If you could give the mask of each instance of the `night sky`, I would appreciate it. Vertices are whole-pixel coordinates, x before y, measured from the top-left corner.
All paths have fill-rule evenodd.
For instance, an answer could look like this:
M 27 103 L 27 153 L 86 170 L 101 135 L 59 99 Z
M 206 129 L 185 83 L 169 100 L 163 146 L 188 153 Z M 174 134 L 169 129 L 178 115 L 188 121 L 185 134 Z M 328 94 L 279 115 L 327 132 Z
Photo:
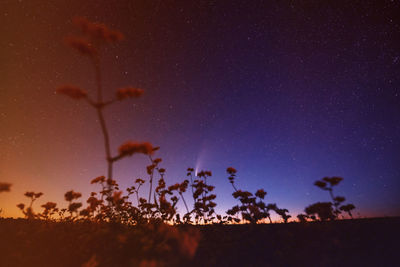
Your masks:
M 4 0 L 0 4 L 0 182 L 12 182 L 12 192 L 0 194 L 0 206 L 4 211 L 3 216 L 22 216 L 15 204 L 28 201 L 22 194 L 28 190 L 45 192 L 35 209 L 44 202 L 55 201 L 64 207 L 63 194 L 72 188 L 85 194 L 100 188 L 88 183 L 95 177 L 106 174 L 103 141 L 95 111 L 83 101 L 74 100 L 55 94 L 56 87 L 70 83 L 85 89 L 94 97 L 95 90 L 94 72 L 89 60 L 67 47 L 63 41 L 64 36 L 77 32 L 70 20 L 75 16 L 84 16 L 119 30 L 125 35 L 125 40 L 104 50 L 102 56 L 105 96 L 112 97 L 117 89 L 128 85 L 145 89 L 143 98 L 124 101 L 108 108 L 106 114 L 114 153 L 125 140 L 148 141 L 161 148 L 156 155 L 163 158 L 162 166 L 167 169 L 166 183 L 171 184 L 184 181 L 188 167 L 213 171 L 210 183 L 216 186 L 217 210 L 220 214 L 236 204 L 225 170 L 231 165 L 238 170 L 237 187 L 254 192 L 261 187 L 267 191 L 266 203 L 275 202 L 295 217 L 304 207 L 317 201 L 329 201 L 329 194 L 314 186 L 313 182 L 325 176 L 340 176 L 345 178 L 335 191 L 356 206 L 355 216 L 400 215 L 400 38 L 399 1 L 97 1 L 45 1 L 39 0 L 23 1 Z M 132 185 L 135 178 L 146 178 L 145 167 L 149 162 L 145 155 L 135 155 L 116 163 L 115 177 L 123 188 Z

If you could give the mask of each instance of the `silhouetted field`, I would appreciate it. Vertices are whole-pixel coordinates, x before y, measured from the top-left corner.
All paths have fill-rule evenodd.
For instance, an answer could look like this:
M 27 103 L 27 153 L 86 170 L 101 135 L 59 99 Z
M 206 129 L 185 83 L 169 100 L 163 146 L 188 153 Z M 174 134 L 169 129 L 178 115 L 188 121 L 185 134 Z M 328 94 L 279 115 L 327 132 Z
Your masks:
M 126 226 L 118 224 L 73 223 L 18 219 L 0 219 L 0 266 L 83 266 L 141 266 L 396 266 L 398 261 L 398 245 L 400 217 L 361 219 L 318 222 L 277 224 L 216 225 L 194 226 L 189 225 L 171 226 L 164 225 Z

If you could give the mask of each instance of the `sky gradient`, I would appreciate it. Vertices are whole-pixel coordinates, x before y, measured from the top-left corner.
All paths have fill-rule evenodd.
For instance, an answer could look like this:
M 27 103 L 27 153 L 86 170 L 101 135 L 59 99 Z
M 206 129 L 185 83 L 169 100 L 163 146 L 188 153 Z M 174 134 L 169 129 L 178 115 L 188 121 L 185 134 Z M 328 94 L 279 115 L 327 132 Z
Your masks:
M 116 89 L 127 86 L 143 88 L 146 92 L 142 98 L 117 103 L 106 110 L 113 152 L 126 140 L 147 141 L 161 148 L 156 155 L 163 158 L 162 166 L 167 169 L 166 184 L 184 181 L 187 167 L 210 170 L 214 173 L 209 182 L 216 186 L 217 210 L 220 214 L 236 204 L 225 170 L 231 165 L 238 170 L 237 187 L 254 192 L 261 187 L 268 192 L 265 201 L 287 209 L 294 216 L 303 211 L 304 207 L 317 201 L 329 201 L 329 194 L 313 186 L 313 182 L 325 176 L 340 176 L 345 178 L 336 191 L 356 206 L 355 216 L 377 216 L 400 215 L 400 72 L 400 21 L 394 15 L 400 11 L 399 1 L 305 1 L 205 1 L 120 1 L 112 4 L 108 1 L 5 1 L 0 2 L 1 59 L 0 98 L 0 181 L 13 183 L 12 192 L 0 194 L 0 206 L 4 211 L 3 216 L 22 216 L 15 205 L 25 201 L 24 191 L 40 191 L 44 193 L 38 204 L 52 200 L 64 207 L 63 194 L 69 190 L 81 191 L 85 196 L 98 188 L 89 184 L 91 179 L 106 173 L 102 137 L 94 110 L 82 101 L 75 101 L 55 94 L 55 88 L 65 84 L 77 85 L 94 95 L 95 84 L 93 69 L 88 60 L 63 44 L 63 37 L 76 31 L 70 20 L 75 16 L 84 16 L 119 30 L 125 35 L 125 40 L 106 49 L 102 55 L 105 95 L 112 98 Z M 136 155 L 115 164 L 115 177 L 123 188 L 132 185 L 135 178 L 145 178 L 146 156 Z

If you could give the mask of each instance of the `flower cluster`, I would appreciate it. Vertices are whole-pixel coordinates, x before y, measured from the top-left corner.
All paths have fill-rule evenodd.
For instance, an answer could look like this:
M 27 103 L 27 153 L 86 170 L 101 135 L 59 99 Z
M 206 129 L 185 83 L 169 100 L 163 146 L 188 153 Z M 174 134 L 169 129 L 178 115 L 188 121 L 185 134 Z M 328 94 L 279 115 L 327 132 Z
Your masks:
M 87 97 L 87 93 L 83 90 L 75 86 L 65 85 L 60 87 L 56 90 L 57 95 L 58 94 L 62 94 L 65 95 L 74 99 L 80 99 L 85 98 Z
M 96 59 L 98 55 L 100 46 L 107 43 L 114 43 L 122 40 L 123 38 L 122 33 L 116 30 L 113 30 L 101 23 L 91 22 L 85 18 L 81 17 L 77 17 L 73 19 L 73 23 L 81 30 L 82 36 L 78 36 L 72 35 L 65 38 L 65 43 L 83 55 L 89 56 L 93 59 Z
M 65 39 L 65 43 L 72 48 L 79 52 L 80 54 L 89 56 L 90 57 L 94 58 L 98 55 L 98 50 L 87 38 L 74 36 L 67 36 Z
M 9 192 L 12 184 L 8 183 L 6 183 L 0 182 L 0 193 L 3 192 Z
M 116 95 L 117 99 L 120 100 L 126 99 L 129 98 L 138 98 L 143 95 L 144 91 L 143 89 L 135 88 L 127 87 L 129 88 L 122 88 L 117 90 Z
M 119 156 L 122 157 L 126 156 L 130 156 L 137 153 L 141 153 L 147 155 L 152 155 L 154 150 L 152 145 L 148 142 L 139 143 L 130 141 L 128 141 L 121 145 L 118 150 L 119 152 Z
M 90 22 L 87 18 L 81 17 L 75 17 L 72 22 L 80 29 L 83 34 L 89 38 L 94 42 L 99 43 L 97 42 L 104 43 L 112 43 L 123 40 L 124 37 L 122 33 L 116 30 L 111 29 L 105 25 L 101 23 L 94 22 Z

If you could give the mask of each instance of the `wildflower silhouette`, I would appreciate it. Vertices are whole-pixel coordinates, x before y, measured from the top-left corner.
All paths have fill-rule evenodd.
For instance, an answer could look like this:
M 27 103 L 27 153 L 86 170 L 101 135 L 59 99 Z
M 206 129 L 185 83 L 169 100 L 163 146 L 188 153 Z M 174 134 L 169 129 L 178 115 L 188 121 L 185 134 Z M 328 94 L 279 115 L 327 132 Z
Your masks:
M 8 183 L 0 182 L 0 193 L 3 192 L 10 192 L 10 187 L 11 189 L 12 184 Z
M 44 210 L 43 212 L 38 215 L 45 220 L 48 220 L 52 218 L 52 216 L 59 212 L 59 209 L 57 208 L 57 204 L 53 202 L 48 202 L 40 206 L 45 209 Z
M 21 203 L 16 206 L 23 212 L 23 213 L 27 219 L 35 219 L 39 217 L 34 213 L 34 212 L 32 207 L 34 202 L 44 194 L 41 192 L 36 193 L 32 191 L 29 191 L 24 194 L 24 195 L 30 199 L 30 203 L 28 207 L 25 207 L 25 204 Z
M 85 18 L 78 17 L 73 19 L 73 24 L 81 31 L 81 36 L 76 36 L 70 35 L 65 38 L 66 44 L 77 51 L 84 56 L 89 58 L 94 68 L 97 89 L 95 99 L 92 99 L 86 91 L 76 86 L 70 85 L 65 85 L 60 87 L 55 91 L 59 94 L 62 94 L 77 100 L 84 100 L 95 109 L 97 115 L 104 141 L 105 155 L 107 166 L 107 185 L 108 187 L 107 196 L 110 197 L 112 193 L 110 182 L 113 180 L 113 163 L 118 160 L 126 156 L 130 156 L 136 153 L 150 154 L 152 147 L 150 143 L 140 143 L 128 142 L 120 146 L 119 151 L 119 155 L 112 157 L 109 133 L 104 116 L 104 108 L 109 105 L 117 101 L 121 101 L 128 98 L 138 98 L 143 95 L 144 91 L 142 89 L 129 87 L 119 89 L 116 91 L 115 98 L 110 100 L 105 100 L 103 96 L 103 92 L 102 75 L 100 67 L 101 59 L 101 50 L 103 46 L 121 41 L 124 37 L 122 33 L 116 30 L 111 29 L 103 24 L 99 23 L 91 22 Z M 70 207 L 77 209 L 77 204 Z
M 315 220 L 317 219 L 316 215 L 322 221 L 330 220 L 334 220 L 335 219 L 335 215 L 334 211 L 332 207 L 332 203 L 330 202 L 317 202 L 305 208 L 305 211 L 307 215 L 311 219 Z
M 187 168 L 187 177 L 190 177 L 190 182 L 187 180 L 180 184 L 176 184 L 176 188 L 179 189 L 179 193 L 182 198 L 186 208 L 187 212 L 183 218 L 185 223 L 190 223 L 192 220 L 192 214 L 194 217 L 194 221 L 196 224 L 200 223 L 205 224 L 212 223 L 216 219 L 220 218 L 222 217 L 215 212 L 216 203 L 213 201 L 216 199 L 216 195 L 212 193 L 215 188 L 213 185 L 208 184 L 207 179 L 212 176 L 212 171 L 201 171 L 194 175 L 194 168 Z M 190 212 L 189 210 L 185 200 L 184 201 L 183 195 L 190 183 L 191 188 L 193 200 L 193 208 Z
M 321 220 L 334 220 L 338 218 L 341 211 L 347 212 L 352 219 L 351 209 L 352 210 L 356 207 L 352 204 L 342 205 L 342 203 L 346 200 L 345 197 L 339 196 L 335 196 L 333 192 L 333 188 L 339 184 L 343 179 L 342 177 L 325 177 L 321 180 L 317 180 L 314 185 L 324 190 L 329 192 L 332 202 L 319 202 L 311 205 L 305 208 L 306 215 L 301 214 L 301 218 L 298 217 L 300 221 L 301 221 L 307 217 L 316 220 L 317 216 Z
M 351 212 L 354 208 L 355 210 L 355 206 L 352 204 L 346 204 L 348 205 L 344 205 L 340 207 L 340 211 L 341 210 L 348 213 L 351 218 L 353 218 L 353 216 Z
M 102 75 L 100 69 L 101 48 L 105 45 L 120 41 L 124 38 L 120 32 L 109 28 L 103 24 L 91 22 L 84 18 L 76 18 L 72 21 L 81 31 L 82 36 L 68 36 L 65 40 L 68 45 L 90 60 L 95 70 L 96 84 L 96 97 L 92 99 L 87 91 L 72 85 L 67 85 L 59 87 L 56 92 L 77 100 L 84 100 L 95 109 L 103 136 L 107 166 L 107 176 L 100 176 L 92 180 L 90 184 L 101 184 L 101 190 L 98 194 L 93 192 L 87 201 L 88 206 L 79 212 L 79 215 L 91 220 L 122 222 L 130 224 L 145 223 L 157 219 L 168 222 L 176 213 L 176 205 L 179 200 L 177 196 L 173 195 L 173 191 L 178 191 L 183 200 L 183 187 L 175 188 L 167 188 L 164 181 L 165 169 L 159 167 L 160 158 L 152 159 L 153 153 L 159 149 L 148 142 L 127 141 L 119 146 L 117 155 L 112 156 L 109 133 L 104 116 L 104 108 L 116 102 L 141 97 L 144 93 L 144 89 L 129 87 L 117 88 L 114 99 L 105 100 L 103 96 Z M 136 180 L 137 186 L 133 186 L 127 189 L 127 196 L 120 191 L 118 183 L 113 178 L 113 164 L 117 161 L 136 154 L 143 154 L 148 156 L 151 163 L 146 169 L 149 176 L 149 193 L 147 201 L 139 196 L 139 190 L 145 181 L 141 179 Z M 79 202 L 72 202 L 73 198 L 65 199 L 70 202 L 68 208 L 70 218 L 78 216 L 78 210 L 83 205 Z M 157 173 L 160 177 L 159 184 L 154 196 L 152 196 L 154 179 Z M 136 194 L 137 207 L 133 206 L 128 199 L 131 194 Z M 107 201 L 108 206 L 104 205 L 103 201 Z
M 10 192 L 10 189 L 12 184 L 8 183 L 0 182 L 0 193 L 5 192 Z M 0 214 L 2 213 L 2 209 L 0 209 Z
M 240 222 L 241 220 L 237 217 L 232 217 L 240 213 L 242 215 L 242 219 L 251 223 L 254 224 L 267 218 L 272 222 L 269 211 L 272 210 L 282 217 L 285 223 L 286 223 L 291 216 L 287 214 L 288 210 L 286 209 L 279 209 L 276 204 L 268 204 L 267 206 L 263 200 L 267 193 L 262 189 L 257 190 L 254 196 L 251 192 L 239 190 L 236 187 L 234 183 L 236 178 L 236 170 L 232 167 L 230 167 L 226 170 L 229 175 L 228 179 L 232 186 L 234 190 L 233 197 L 241 202 L 240 206 L 236 205 L 227 211 L 228 217 L 228 221 Z
M 66 192 L 64 196 L 66 201 L 70 202 L 69 203 L 68 206 L 68 210 L 70 214 L 70 218 L 73 219 L 73 214 L 76 213 L 77 215 L 79 207 L 82 207 L 82 203 L 78 202 L 73 202 L 74 200 L 79 199 L 82 195 L 82 194 L 78 192 L 74 192 L 73 190 Z

